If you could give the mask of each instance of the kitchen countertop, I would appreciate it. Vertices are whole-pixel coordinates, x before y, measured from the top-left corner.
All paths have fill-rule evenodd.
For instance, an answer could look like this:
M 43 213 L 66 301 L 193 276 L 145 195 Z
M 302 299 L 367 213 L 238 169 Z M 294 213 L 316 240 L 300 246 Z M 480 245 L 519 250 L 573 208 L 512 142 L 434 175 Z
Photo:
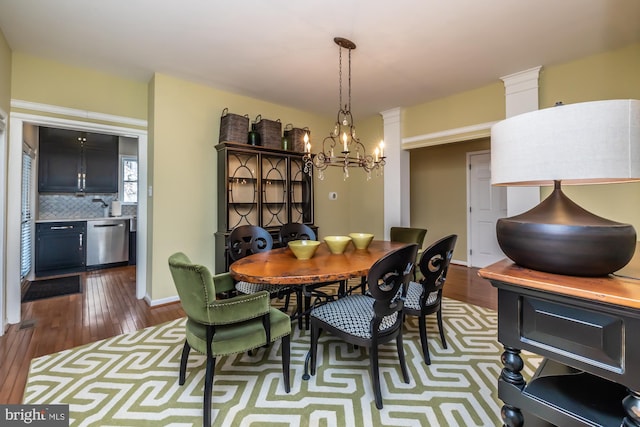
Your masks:
M 136 216 L 130 215 L 122 215 L 124 216 L 112 217 L 114 216 L 106 217 L 90 217 L 68 218 L 42 219 L 35 220 L 35 223 L 62 222 L 77 222 L 97 220 L 114 220 L 119 219 L 124 220 L 128 220 L 136 218 Z

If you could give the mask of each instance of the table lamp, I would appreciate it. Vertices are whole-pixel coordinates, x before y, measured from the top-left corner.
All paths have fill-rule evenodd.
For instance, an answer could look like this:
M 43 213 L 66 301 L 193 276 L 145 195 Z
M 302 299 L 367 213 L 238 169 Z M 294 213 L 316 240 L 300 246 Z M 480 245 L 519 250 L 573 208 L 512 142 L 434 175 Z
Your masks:
M 568 198 L 561 190 L 561 184 L 570 185 L 640 181 L 640 100 L 605 100 L 556 106 L 511 117 L 494 125 L 491 130 L 491 181 L 493 185 L 514 186 L 531 186 L 554 185 L 551 195 L 534 208 L 520 215 L 499 219 L 496 226 L 497 240 L 504 253 L 518 265 L 540 271 L 573 276 L 603 276 L 619 270 L 631 260 L 636 246 L 636 232 L 632 225 L 615 222 L 590 213 Z

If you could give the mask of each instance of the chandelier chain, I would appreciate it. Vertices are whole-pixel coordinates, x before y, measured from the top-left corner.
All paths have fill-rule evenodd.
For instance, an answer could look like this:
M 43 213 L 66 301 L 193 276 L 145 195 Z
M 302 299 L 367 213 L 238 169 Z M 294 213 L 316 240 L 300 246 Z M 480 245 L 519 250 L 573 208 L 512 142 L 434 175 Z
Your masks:
M 339 112 L 342 107 L 342 47 L 339 47 L 339 103 L 338 110 Z
M 348 49 L 348 71 L 349 69 L 348 76 L 348 111 L 351 111 L 351 50 L 353 49 Z

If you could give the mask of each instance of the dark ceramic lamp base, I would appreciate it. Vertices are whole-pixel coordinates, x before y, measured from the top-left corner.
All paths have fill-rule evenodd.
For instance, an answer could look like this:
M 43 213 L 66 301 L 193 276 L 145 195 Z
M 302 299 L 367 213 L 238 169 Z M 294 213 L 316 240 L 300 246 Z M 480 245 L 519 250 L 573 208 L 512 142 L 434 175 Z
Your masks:
M 503 252 L 518 265 L 528 268 L 557 274 L 577 276 L 604 276 L 623 268 L 631 259 L 636 249 L 636 232 L 632 225 L 611 221 L 588 212 L 569 199 L 561 190 L 560 183 L 556 182 L 554 190 L 550 196 L 534 208 L 520 215 L 498 220 L 496 229 L 498 242 Z

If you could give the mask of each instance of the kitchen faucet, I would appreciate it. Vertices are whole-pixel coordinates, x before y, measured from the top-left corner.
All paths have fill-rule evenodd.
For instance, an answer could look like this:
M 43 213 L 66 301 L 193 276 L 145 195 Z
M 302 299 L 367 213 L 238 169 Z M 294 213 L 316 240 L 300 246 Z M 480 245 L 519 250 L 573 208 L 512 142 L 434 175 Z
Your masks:
M 96 197 L 95 196 L 92 200 L 92 202 L 100 202 L 103 209 L 104 218 L 105 217 L 109 217 L 109 204 L 105 202 L 102 198 Z

